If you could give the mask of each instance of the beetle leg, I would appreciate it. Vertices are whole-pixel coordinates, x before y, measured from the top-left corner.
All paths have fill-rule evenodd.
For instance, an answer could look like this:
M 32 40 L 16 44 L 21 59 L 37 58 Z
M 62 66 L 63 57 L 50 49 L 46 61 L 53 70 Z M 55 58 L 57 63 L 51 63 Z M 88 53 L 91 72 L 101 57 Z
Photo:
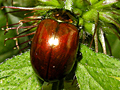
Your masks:
M 60 90 L 64 89 L 64 79 L 63 79 L 59 81 L 59 86 L 58 90 Z
M 52 87 L 52 89 L 50 90 L 58 90 L 58 87 L 59 81 L 55 82 L 53 82 Z
M 79 62 L 82 58 L 82 54 L 78 49 L 77 55 L 77 59 Z
M 60 90 L 64 89 L 64 79 L 62 79 L 56 82 L 53 82 L 52 89 L 53 90 Z
M 72 84 L 70 85 L 73 85 L 76 79 L 77 79 L 75 75 L 74 74 Z
M 80 40 L 79 42 L 77 54 L 77 59 L 79 62 L 82 58 L 82 53 L 80 51 Z

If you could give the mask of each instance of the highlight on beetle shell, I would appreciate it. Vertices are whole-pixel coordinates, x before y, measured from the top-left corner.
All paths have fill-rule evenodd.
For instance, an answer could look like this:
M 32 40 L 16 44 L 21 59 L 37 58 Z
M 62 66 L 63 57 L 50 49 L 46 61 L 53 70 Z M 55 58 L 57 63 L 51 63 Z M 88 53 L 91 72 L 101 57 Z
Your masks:
M 50 45 L 51 46 L 56 46 L 60 43 L 59 42 L 58 38 L 52 37 L 48 40 L 48 42 Z

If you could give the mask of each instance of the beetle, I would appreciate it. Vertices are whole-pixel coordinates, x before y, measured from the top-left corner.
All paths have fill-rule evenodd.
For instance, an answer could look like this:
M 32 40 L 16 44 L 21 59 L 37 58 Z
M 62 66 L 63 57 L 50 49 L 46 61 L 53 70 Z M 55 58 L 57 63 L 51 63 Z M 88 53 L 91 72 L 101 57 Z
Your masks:
M 77 58 L 82 55 L 81 54 L 79 50 L 80 48 L 79 38 L 79 34 L 80 30 L 77 28 L 78 24 L 78 18 L 72 13 L 68 10 L 62 9 L 51 9 L 42 17 L 40 18 L 42 19 L 40 23 L 37 25 L 37 29 L 36 31 L 26 35 L 20 35 L 18 32 L 18 36 L 12 38 L 8 38 L 7 40 L 14 39 L 26 36 L 35 34 L 32 40 L 32 43 L 30 53 L 31 64 L 35 72 L 40 79 L 47 82 L 53 82 L 62 80 L 65 76 L 69 74 L 73 67 L 76 61 L 76 57 Z M 39 10 L 37 9 L 31 8 L 26 8 L 7 6 L 1 7 L 3 8 L 8 8 L 28 10 Z M 5 30 L 6 32 L 12 28 L 9 28 Z M 23 44 L 31 40 L 31 39 L 22 43 Z M 15 28 L 18 30 L 19 27 L 12 27 Z M 32 26 L 27 26 L 28 28 L 32 28 L 30 27 Z M 40 19 L 34 19 L 38 21 Z M 36 24 L 35 26 L 33 25 L 32 27 L 36 27 Z M 20 27 L 23 28 L 27 28 L 25 27 Z M 22 20 L 20 21 L 24 21 L 26 20 Z M 29 29 L 28 30 L 25 31 L 29 31 Z M 18 46 L 17 44 L 16 46 Z
M 76 54 L 79 50 L 78 51 L 79 41 L 79 31 L 77 27 L 75 26 L 79 23 L 78 22 L 74 14 L 67 10 L 61 9 L 54 9 L 46 13 L 47 18 L 45 18 L 40 22 L 38 26 L 35 34 L 33 38 L 30 53 L 31 63 L 34 70 L 38 77 L 42 80 L 48 82 L 54 82 L 62 79 L 68 74 L 69 74 L 73 67 L 76 61 L 77 54 Z M 76 25 L 72 24 L 75 23 Z

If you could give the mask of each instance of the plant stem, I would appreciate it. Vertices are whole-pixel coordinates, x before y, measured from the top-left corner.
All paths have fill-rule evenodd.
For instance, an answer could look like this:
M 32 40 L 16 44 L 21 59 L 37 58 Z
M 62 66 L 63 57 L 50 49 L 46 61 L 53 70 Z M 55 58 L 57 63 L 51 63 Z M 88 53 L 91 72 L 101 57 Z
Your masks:
M 106 49 L 105 41 L 104 34 L 102 28 L 98 29 L 100 30 L 99 38 L 102 45 L 104 55 L 105 54 L 107 54 Z

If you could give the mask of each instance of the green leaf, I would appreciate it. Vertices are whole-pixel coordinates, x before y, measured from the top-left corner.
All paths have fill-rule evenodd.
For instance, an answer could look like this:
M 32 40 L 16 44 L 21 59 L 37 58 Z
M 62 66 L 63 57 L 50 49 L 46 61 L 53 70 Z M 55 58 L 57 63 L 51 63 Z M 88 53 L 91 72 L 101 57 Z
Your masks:
M 80 9 L 84 11 L 89 8 L 89 3 L 85 0 L 73 0 L 73 7 L 79 8 Z
M 109 8 L 114 4 L 120 1 L 114 0 L 102 0 L 97 3 L 91 6 L 91 8 L 93 8 L 99 10 L 107 8 Z
M 14 6 L 17 6 L 22 7 L 20 6 L 25 7 L 32 7 L 36 5 L 37 3 L 38 5 L 38 0 L 13 0 Z M 12 0 L 7 0 L 7 4 L 9 2 L 11 4 L 12 4 L 11 1 Z
M 39 4 L 50 6 L 57 6 L 55 7 L 59 6 L 57 7 L 61 6 L 59 2 L 56 0 L 37 0 L 41 3 Z
M 73 0 L 66 0 L 65 4 L 66 2 L 65 7 L 65 9 L 69 10 L 73 10 L 72 9 Z
M 98 16 L 98 14 L 97 10 L 93 9 L 89 10 L 88 12 L 84 13 L 83 18 L 84 20 L 90 22 L 88 21 L 92 21 L 92 22 L 96 20 Z
M 16 56 L 11 59 L 7 60 L 7 61 L 0 65 L 0 90 L 4 89 L 7 90 L 24 90 L 22 89 L 27 90 L 39 90 L 41 89 L 41 85 L 38 80 L 32 69 L 32 67 L 30 63 L 30 58 L 29 56 L 30 52 L 25 52 L 27 53 L 24 53 L 20 55 Z
M 120 25 L 118 21 L 108 13 L 103 12 L 99 12 L 99 18 L 105 22 L 114 24 L 115 25 L 119 28 L 120 28 Z
M 105 55 L 101 53 L 96 53 L 94 52 L 84 45 L 81 45 L 81 50 L 83 57 L 82 59 L 78 64 L 76 72 L 77 79 L 81 90 L 119 90 L 120 88 L 120 61 L 116 59 L 115 59 L 112 57 Z
M 93 5 L 99 1 L 97 0 L 89 0 L 91 4 L 92 5 Z
M 84 25 L 86 32 L 91 33 L 89 34 L 93 34 L 94 28 L 95 28 L 95 24 L 90 22 L 85 22 Z

